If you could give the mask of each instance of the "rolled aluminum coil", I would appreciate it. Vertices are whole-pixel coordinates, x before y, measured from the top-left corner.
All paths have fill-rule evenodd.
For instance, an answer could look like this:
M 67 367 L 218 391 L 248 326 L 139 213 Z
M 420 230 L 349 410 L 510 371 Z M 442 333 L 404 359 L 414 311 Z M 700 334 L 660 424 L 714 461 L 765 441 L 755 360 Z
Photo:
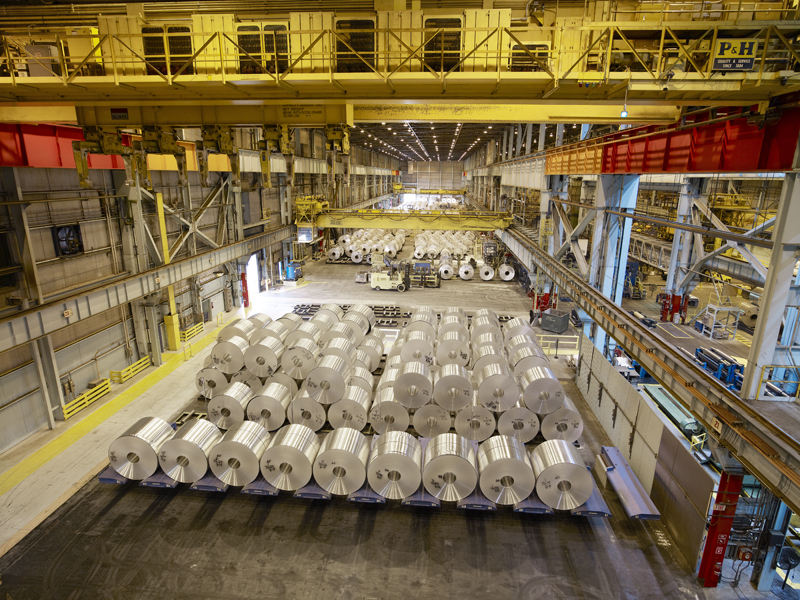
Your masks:
M 465 368 L 457 364 L 443 365 L 436 373 L 434 379 L 433 396 L 436 403 L 447 410 L 452 411 L 457 411 L 469 405 L 473 397 L 473 388 L 471 379 Z
M 261 340 L 252 345 L 246 350 L 244 355 L 245 365 L 248 371 L 259 377 L 269 377 L 279 369 L 285 349 L 284 345 L 274 337 L 269 337 Z
M 380 436 L 372 448 L 367 475 L 369 486 L 378 494 L 389 499 L 401 499 L 409 496 L 418 490 L 421 482 L 422 450 L 420 444 L 413 436 L 403 431 L 393 431 Z
M 377 367 L 373 365 L 371 355 L 360 348 L 356 350 L 354 363 L 355 367 L 363 368 L 371 372 Z
M 541 429 L 543 437 L 548 440 L 563 440 L 569 443 L 572 443 L 578 440 L 583 431 L 584 426 L 582 418 L 573 402 L 566 396 L 565 396 L 561 407 L 543 417 L 541 425 Z
M 348 495 L 360 489 L 366 478 L 366 469 L 370 453 L 370 441 L 358 431 L 348 428 L 341 428 L 329 433 L 322 442 L 313 465 L 313 475 L 318 485 L 330 493 L 336 495 Z
M 324 344 L 334 339 L 341 338 L 355 344 L 356 337 L 352 329 L 348 324 L 336 323 L 326 332 L 321 335 L 320 340 L 320 344 Z
M 250 340 L 251 345 L 269 337 L 276 339 L 283 344 L 288 335 L 289 331 L 285 324 L 279 321 L 273 321 L 252 334 Z
M 183 424 L 177 431 L 172 438 L 165 441 L 159 452 L 159 462 L 165 474 L 175 480 L 182 483 L 192 483 L 202 478 L 208 470 L 208 457 L 213 448 L 223 438 L 223 433 L 214 425 L 207 420 L 191 419 Z
M 454 364 L 464 367 L 468 366 L 471 355 L 471 351 L 467 336 L 457 331 L 453 331 L 443 334 L 440 326 L 440 336 L 436 348 L 435 354 L 437 364 L 444 366 L 445 365 Z
M 413 416 L 413 426 L 417 433 L 421 437 L 433 437 L 439 434 L 449 431 L 452 426 L 452 417 L 449 411 L 442 407 L 436 404 L 428 404 L 416 410 Z
M 381 344 L 382 348 L 382 353 L 385 349 L 387 337 L 383 330 L 376 327 L 373 327 L 370 332 L 367 338 L 373 338 L 377 340 Z
M 494 321 L 497 327 L 500 328 L 500 324 L 499 319 L 496 313 L 490 309 L 483 308 L 476 311 L 473 316 L 473 323 L 474 320 L 482 317 L 486 317 Z
M 372 402 L 372 394 L 357 386 L 350 385 L 346 389 L 342 399 L 335 403 L 330 405 L 327 410 L 327 418 L 333 428 L 349 427 L 360 431 L 364 429 L 368 422 L 369 418 L 369 412 Z
M 260 471 L 260 461 L 270 440 L 270 433 L 256 422 L 244 421 L 231 428 L 213 448 L 209 456 L 209 464 L 215 476 L 223 483 L 234 486 L 244 486 L 255 480 Z
M 540 415 L 548 414 L 559 408 L 562 404 L 565 396 L 563 388 L 553 372 L 549 368 L 535 367 L 522 372 L 517 379 L 523 395 L 523 401 L 528 408 Z
M 370 411 L 370 423 L 376 433 L 381 434 L 391 431 L 405 431 L 408 427 L 410 423 L 410 419 L 408 411 L 403 405 L 396 401 L 393 390 L 391 388 L 380 391 L 374 398 L 372 407 Z
M 473 350 L 485 345 L 502 346 L 503 341 L 502 336 L 498 331 L 493 332 L 488 332 L 477 335 L 473 332 L 471 342 Z
M 496 422 L 493 412 L 488 409 L 480 405 L 475 398 L 471 405 L 459 411 L 456 415 L 454 422 L 454 427 L 459 434 L 470 440 L 481 442 L 487 439 L 495 432 Z
M 411 317 L 406 328 L 407 334 L 418 331 L 425 333 L 431 339 L 435 339 L 437 334 L 437 324 L 435 314 L 426 312 L 417 311 Z
M 226 388 L 229 382 L 229 377 L 221 370 L 214 366 L 210 356 L 206 360 L 204 366 L 197 374 L 195 381 L 198 392 L 205 397 L 209 398 Z
M 463 280 L 467 281 L 472 279 L 474 275 L 474 269 L 469 262 L 465 262 L 460 266 L 459 271 L 459 277 Z
M 362 250 L 357 249 L 352 252 L 350 256 L 352 262 L 358 264 L 362 262 L 364 258 L 364 254 Z
M 308 427 L 314 431 L 318 431 L 325 423 L 327 416 L 324 406 L 311 398 L 303 387 L 294 398 L 291 402 L 287 411 L 287 417 L 290 423 L 302 425 Z
M 534 349 L 541 349 L 535 337 L 528 335 L 516 335 L 518 336 L 506 337 L 505 347 L 509 356 L 513 355 L 520 347 L 530 347 Z
M 367 320 L 368 324 L 367 330 L 365 331 L 365 335 L 368 333 L 370 328 L 375 324 L 376 318 L 373 310 L 369 306 L 362 304 L 355 304 L 350 306 L 348 310 L 348 314 L 359 314 L 363 316 Z
M 318 325 L 309 321 L 301 324 L 293 331 L 289 333 L 284 344 L 288 348 L 294 346 L 301 340 L 311 340 L 317 345 L 321 339 L 322 331 Z
M 418 408 L 430 402 L 433 396 L 433 379 L 429 368 L 424 362 L 412 361 L 404 364 L 394 383 L 394 399 L 407 408 Z
M 414 258 L 419 259 L 417 260 L 422 259 L 425 255 L 425 248 L 422 246 L 416 246 L 414 252 Z
M 278 489 L 286 491 L 293 491 L 305 486 L 310 481 L 312 474 L 312 467 L 320 446 L 319 438 L 313 430 L 305 426 L 297 424 L 291 424 L 283 427 L 274 434 L 260 460 L 260 470 L 266 481 Z
M 486 344 L 474 349 L 472 353 L 473 372 L 479 371 L 487 366 L 491 364 L 496 364 L 507 365 L 507 363 L 502 346 L 495 344 Z
M 110 444 L 108 452 L 110 465 L 122 476 L 134 480 L 142 480 L 154 474 L 158 467 L 158 453 L 166 441 L 172 438 L 175 432 L 167 421 L 156 417 L 143 417 Z
M 340 323 L 347 326 L 353 331 L 353 344 L 360 345 L 369 329 L 369 322 L 363 314 L 348 312 Z
M 447 501 L 458 501 L 470 495 L 477 485 L 478 475 L 475 451 L 469 440 L 460 435 L 453 433 L 443 433 L 433 438 L 429 441 L 424 454 L 422 476 L 423 485 L 428 493 L 440 500 Z
M 457 333 L 468 339 L 469 337 L 469 331 L 466 325 L 466 318 L 456 314 L 446 314 L 443 315 L 438 328 L 439 339 L 441 340 L 443 336 L 449 333 Z
M 510 264 L 504 264 L 499 267 L 498 273 L 502 281 L 510 281 L 514 278 L 515 274 L 515 270 Z
M 488 265 L 484 265 L 480 267 L 479 273 L 481 280 L 488 281 L 493 279 L 495 274 L 494 269 Z
M 328 331 L 334 324 L 339 322 L 338 320 L 325 313 L 320 314 L 319 311 L 309 322 L 317 326 L 320 330 L 320 337 L 324 333 Z
M 515 504 L 528 498 L 531 494 L 535 485 L 535 478 L 529 458 L 524 444 L 516 438 L 499 435 L 490 438 L 482 443 L 477 454 L 480 488 L 486 498 L 498 504 L 505 505 Z
M 377 392 L 381 392 L 385 389 L 393 389 L 395 382 L 401 371 L 401 368 L 397 367 L 393 367 L 385 370 L 379 380 L 377 388 Z
M 282 427 L 286 419 L 286 412 L 292 400 L 292 393 L 290 388 L 283 384 L 276 381 L 269 381 L 256 391 L 248 404 L 246 410 L 248 420 L 256 422 L 269 431 L 274 431 Z
M 524 372 L 532 368 L 543 367 L 549 367 L 549 360 L 539 347 L 523 346 L 518 348 L 515 352 L 509 356 L 509 364 L 512 368 L 516 376 L 520 376 Z
M 552 508 L 559 510 L 571 510 L 584 504 L 590 497 L 594 487 L 592 477 L 579 453 L 572 444 L 562 440 L 548 440 L 536 447 L 530 454 L 530 458 L 536 480 L 536 491 L 540 500 Z
M 326 315 L 332 318 L 335 323 L 341 321 L 345 314 L 343 310 L 339 305 L 331 303 L 327 303 L 320 306 L 319 310 L 317 311 L 316 315 Z
M 254 390 L 243 382 L 233 382 L 221 393 L 210 399 L 208 405 L 208 419 L 215 425 L 221 429 L 226 430 L 245 420 L 245 411 L 248 404 L 254 395 Z
M 349 383 L 349 385 L 356 386 L 362 389 L 369 394 L 370 398 L 373 396 L 374 378 L 372 373 L 365 368 L 361 367 L 355 367 L 351 376 Z
M 362 342 L 358 347 L 358 349 L 368 354 L 372 365 L 379 365 L 383 352 L 383 343 L 372 335 L 369 335 L 364 338 Z
M 244 340 L 248 341 L 252 333 L 259 329 L 254 323 L 246 319 L 237 319 L 232 321 L 221 330 L 217 337 L 217 341 L 220 342 L 229 340 L 235 337 L 243 338 Z
M 273 321 L 271 317 L 264 313 L 256 313 L 249 316 L 248 319 L 257 329 L 261 329 Z
M 502 328 L 504 336 L 506 342 L 510 341 L 513 337 L 526 335 L 530 337 L 535 341 L 536 339 L 536 334 L 530 325 L 529 320 L 524 318 L 516 317 L 504 323 Z
M 232 337 L 230 339 L 216 343 L 212 349 L 210 355 L 214 365 L 224 373 L 231 375 L 241 370 L 244 366 L 244 353 L 249 348 L 249 344 L 247 340 L 241 337 Z
M 343 338 L 336 338 L 325 343 L 320 353 L 321 356 L 327 356 L 331 355 L 339 357 L 346 362 L 351 369 L 355 367 L 356 352 L 357 350 L 354 344 Z
M 301 380 L 306 378 L 316 364 L 319 354 L 319 348 L 316 342 L 310 339 L 300 339 L 297 343 L 292 346 L 287 346 L 282 359 L 281 364 L 283 371 L 296 380 Z
M 278 319 L 279 323 L 280 322 L 287 328 L 288 332 L 292 332 L 300 325 L 304 323 L 304 319 L 295 313 L 287 313 Z
M 333 260 L 337 260 L 341 257 L 343 252 L 343 248 L 337 245 L 332 247 L 328 249 L 327 254 L 328 259 Z
M 321 358 L 305 379 L 305 389 L 311 398 L 322 404 L 332 404 L 339 401 L 343 396 L 352 372 L 347 362 L 338 356 L 328 355 Z
M 501 364 L 491 364 L 474 373 L 478 401 L 481 405 L 495 412 L 502 412 L 511 408 L 519 401 L 520 395 L 519 386 L 508 367 Z
M 251 373 L 245 368 L 231 376 L 231 383 L 237 382 L 239 383 L 243 383 L 253 390 L 259 389 L 261 387 L 262 383 L 261 379 L 257 376 Z
M 286 386 L 290 391 L 293 398 L 298 392 L 298 386 L 295 379 L 282 371 L 274 374 L 265 380 L 264 385 L 268 385 L 269 383 L 276 382 Z
M 520 440 L 523 443 L 527 443 L 534 439 L 540 428 L 539 419 L 535 413 L 526 407 L 521 400 L 515 406 L 500 414 L 497 420 L 497 430 L 499 434 L 513 437 Z
M 447 263 L 445 264 L 440 264 L 438 272 L 441 279 L 446 280 L 450 280 L 453 276 L 455 271 L 451 263 Z
M 497 335 L 499 339 L 499 343 L 504 343 L 500 332 L 500 328 L 497 321 L 488 316 L 477 316 L 472 319 L 470 335 L 472 340 L 474 340 L 482 335 L 489 334 Z
M 400 352 L 400 355 L 404 363 L 412 361 L 417 361 L 422 362 L 429 366 L 433 364 L 434 348 L 434 339 L 426 333 L 422 331 L 409 331 L 406 336 Z

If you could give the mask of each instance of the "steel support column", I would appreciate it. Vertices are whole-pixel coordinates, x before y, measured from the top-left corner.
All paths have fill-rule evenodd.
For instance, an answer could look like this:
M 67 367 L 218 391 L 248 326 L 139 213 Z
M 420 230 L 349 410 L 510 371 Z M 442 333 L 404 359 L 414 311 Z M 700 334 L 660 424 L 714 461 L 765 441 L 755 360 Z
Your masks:
M 157 367 L 163 365 L 162 354 L 162 350 L 160 338 L 160 328 L 159 324 L 160 320 L 159 310 L 157 305 L 144 304 L 144 311 L 148 343 L 147 353 L 150 355 L 153 366 Z
M 37 372 L 40 378 L 40 382 L 48 407 L 48 423 L 55 413 L 56 420 L 63 420 L 63 408 L 65 403 L 60 380 L 60 375 L 56 360 L 55 353 L 52 343 L 51 336 L 48 335 L 35 341 L 31 346 L 34 356 L 37 360 Z
M 731 530 L 740 492 L 742 487 L 743 475 L 736 475 L 723 472 L 721 475 L 716 497 L 710 520 L 698 574 L 698 578 L 706 588 L 717 587 L 720 577 L 722 565 Z
M 682 296 L 688 292 L 687 286 L 678 286 L 675 282 L 682 282 L 688 271 L 688 265 L 690 260 L 693 238 L 695 234 L 675 228 L 665 288 L 666 299 L 662 302 L 661 321 L 672 321 L 674 314 L 680 310 Z M 697 181 L 682 177 L 678 201 L 676 221 L 680 223 L 687 223 L 690 217 L 693 200 L 699 193 L 699 187 Z

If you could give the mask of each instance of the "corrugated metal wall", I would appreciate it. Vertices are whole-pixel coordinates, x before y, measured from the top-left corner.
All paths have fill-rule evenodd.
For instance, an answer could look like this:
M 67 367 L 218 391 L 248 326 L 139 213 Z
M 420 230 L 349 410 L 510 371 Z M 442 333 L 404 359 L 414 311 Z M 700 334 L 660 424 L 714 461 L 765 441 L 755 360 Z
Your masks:
M 463 162 L 430 162 L 414 162 L 408 163 L 408 170 L 403 172 L 403 181 L 404 185 L 414 186 L 418 189 L 436 189 L 455 190 L 463 188 Z

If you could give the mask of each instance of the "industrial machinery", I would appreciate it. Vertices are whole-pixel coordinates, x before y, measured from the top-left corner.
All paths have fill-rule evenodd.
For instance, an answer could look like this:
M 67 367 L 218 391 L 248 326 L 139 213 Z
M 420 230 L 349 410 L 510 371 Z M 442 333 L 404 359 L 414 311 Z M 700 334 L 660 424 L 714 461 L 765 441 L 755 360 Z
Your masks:
M 286 266 L 286 270 L 285 281 L 290 282 L 298 283 L 303 280 L 303 276 L 301 264 L 298 262 L 288 262 Z
M 410 268 L 408 263 L 403 262 L 401 263 L 392 263 L 388 271 L 376 271 L 369 274 L 371 288 L 377 290 L 394 290 L 402 292 L 406 291 L 410 286 Z

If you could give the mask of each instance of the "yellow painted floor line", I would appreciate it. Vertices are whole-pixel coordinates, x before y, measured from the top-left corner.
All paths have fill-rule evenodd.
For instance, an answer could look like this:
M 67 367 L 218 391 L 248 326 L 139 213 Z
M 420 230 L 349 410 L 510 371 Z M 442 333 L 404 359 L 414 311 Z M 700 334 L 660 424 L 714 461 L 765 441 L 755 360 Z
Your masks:
M 62 434 L 9 469 L 0 476 L 0 497 L 92 430 L 129 404 L 139 396 L 185 363 L 183 352 L 178 352 L 161 366 L 146 375 L 140 380 L 73 426 Z M 215 341 L 220 328 L 216 328 L 192 344 L 194 352 L 200 351 Z

